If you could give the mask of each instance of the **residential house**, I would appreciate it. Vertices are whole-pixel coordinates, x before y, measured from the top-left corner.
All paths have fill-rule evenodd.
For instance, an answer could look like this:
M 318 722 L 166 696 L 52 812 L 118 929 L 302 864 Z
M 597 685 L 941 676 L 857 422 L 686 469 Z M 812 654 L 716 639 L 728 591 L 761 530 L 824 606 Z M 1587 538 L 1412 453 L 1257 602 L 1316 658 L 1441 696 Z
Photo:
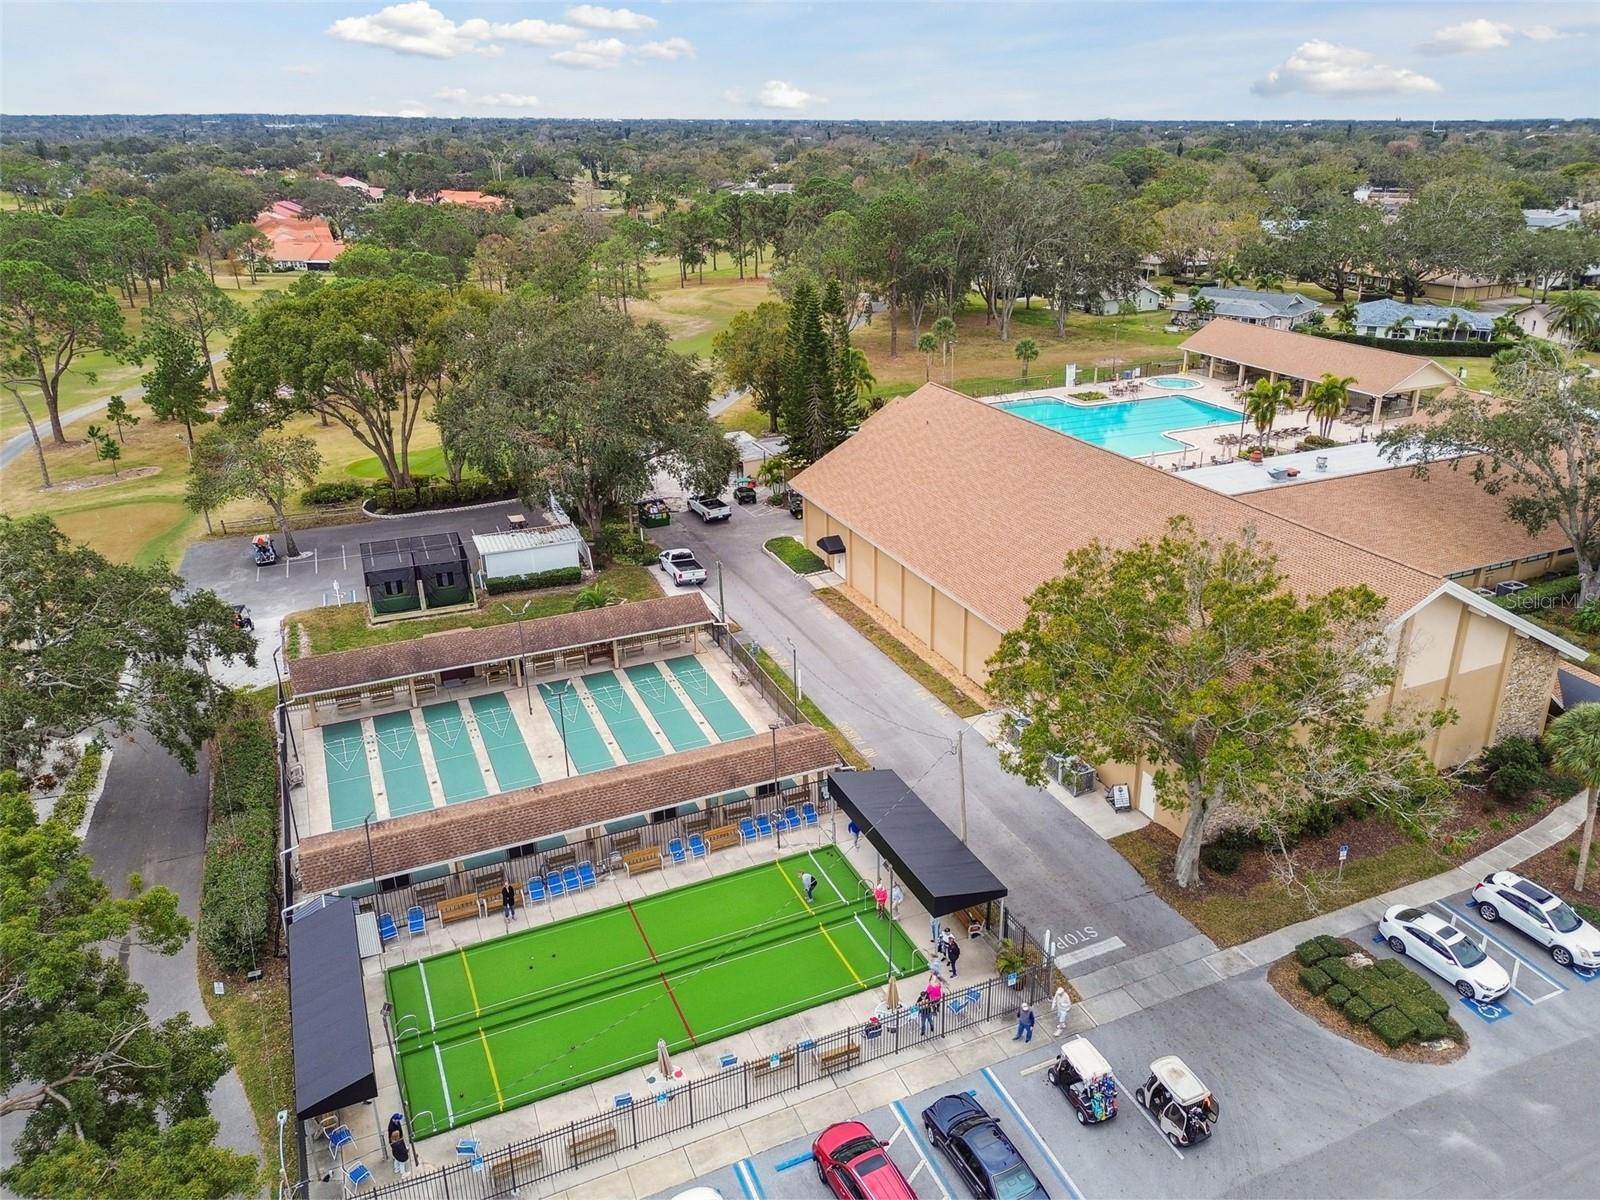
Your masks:
M 1134 311 L 1140 313 L 1157 311 L 1162 306 L 1163 298 L 1159 290 L 1142 280 L 1137 286 L 1117 296 L 1105 290 L 1086 304 L 1087 309 L 1097 315 L 1113 316 L 1121 312 L 1123 303 L 1131 305 Z
M 1354 330 L 1356 334 L 1400 340 L 1420 340 L 1487 341 L 1492 339 L 1494 322 L 1493 315 L 1457 307 L 1419 304 L 1407 305 L 1388 298 L 1359 303 Z
M 279 201 L 257 216 L 253 224 L 266 234 L 271 243 L 271 256 L 274 263 L 294 269 L 313 270 L 327 270 L 347 245 L 334 237 L 328 220 L 322 217 L 305 215 L 300 205 L 292 201 Z
M 1202 287 L 1199 293 L 1215 305 L 1213 317 L 1284 330 L 1292 329 L 1303 323 L 1319 307 L 1316 301 L 1302 294 L 1221 287 Z M 1192 313 L 1193 294 L 1176 298 L 1171 307 L 1177 313 Z
M 1581 223 L 1584 214 L 1580 209 L 1565 206 L 1557 209 L 1522 209 L 1526 228 L 1534 230 L 1560 229 Z

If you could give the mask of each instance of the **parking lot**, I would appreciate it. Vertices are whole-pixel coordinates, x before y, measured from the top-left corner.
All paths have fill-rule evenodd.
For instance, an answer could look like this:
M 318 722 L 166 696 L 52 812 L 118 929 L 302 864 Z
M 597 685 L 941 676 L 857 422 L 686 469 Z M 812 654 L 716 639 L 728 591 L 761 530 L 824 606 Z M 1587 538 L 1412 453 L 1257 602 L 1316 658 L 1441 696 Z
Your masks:
M 1087 1036 L 1113 1066 L 1122 1096 L 1118 1115 L 1107 1123 L 1082 1127 L 1044 1074 L 1056 1051 L 1050 1023 L 1041 1020 L 1032 1048 L 938 1086 L 901 1097 L 874 1097 L 871 1078 L 835 1094 L 830 1118 L 854 1118 L 853 1098 L 879 1100 L 860 1113 L 921 1197 L 966 1197 L 953 1166 L 927 1142 L 919 1114 L 940 1095 L 966 1090 L 996 1117 L 1052 1197 L 1260 1195 L 1592 1195 L 1600 1148 L 1587 1133 L 1600 1040 L 1600 987 L 1590 987 L 1592 973 L 1556 967 L 1542 948 L 1503 926 L 1485 929 L 1462 893 L 1434 910 L 1451 916 L 1517 977 L 1513 992 L 1498 1006 L 1468 1005 L 1446 982 L 1424 973 L 1453 1007 L 1472 1044 L 1469 1054 L 1450 1066 L 1415 1065 L 1383 1058 L 1316 1025 L 1278 997 L 1257 970 L 1093 1029 Z M 1181 1151 L 1171 1147 L 1131 1098 L 1156 1056 L 1178 1053 L 1215 1094 L 1222 1114 L 1212 1139 Z M 824 1197 L 831 1194 L 820 1181 L 809 1148 L 821 1125 L 772 1148 L 697 1178 L 728 1198 Z M 1352 941 L 1372 945 L 1374 924 L 1348 931 Z M 995 1044 L 1000 1055 L 1016 1050 L 1005 1031 Z M 655 1194 L 670 1197 L 689 1185 L 680 1183 Z M 1392 957 L 1386 947 L 1371 945 L 1375 957 Z

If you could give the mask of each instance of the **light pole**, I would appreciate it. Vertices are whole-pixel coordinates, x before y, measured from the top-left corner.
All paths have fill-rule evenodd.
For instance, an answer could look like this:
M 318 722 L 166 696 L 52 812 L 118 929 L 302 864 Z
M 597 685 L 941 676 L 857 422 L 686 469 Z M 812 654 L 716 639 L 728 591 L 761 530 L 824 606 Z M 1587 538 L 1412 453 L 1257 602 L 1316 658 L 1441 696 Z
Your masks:
M 378 897 L 379 891 L 370 833 L 370 824 L 375 818 L 375 811 L 371 811 L 363 821 L 363 826 L 369 862 L 369 871 L 373 888 L 372 899 L 372 911 L 376 917 L 378 909 Z M 380 934 L 380 956 L 384 951 L 383 942 Z
M 525 633 L 523 627 L 523 619 L 533 601 L 528 599 L 518 610 L 513 610 L 509 604 L 502 603 L 501 607 L 510 614 L 515 614 L 519 643 L 519 669 L 524 682 L 527 707 L 529 715 L 534 714 L 531 698 L 531 681 L 528 669 L 525 646 Z
M 792 638 L 786 638 L 791 647 L 791 661 L 795 691 L 795 699 L 797 711 L 803 700 L 803 695 L 798 667 L 798 650 Z
M 774 775 L 773 782 L 774 794 L 779 809 L 774 813 L 777 836 L 777 847 L 782 850 L 783 814 L 781 810 L 782 798 L 779 774 L 778 751 L 776 739 L 777 732 L 780 726 L 778 722 L 773 722 L 768 725 L 771 737 L 773 768 Z
M 566 770 L 566 776 L 570 778 L 572 771 L 572 761 L 568 748 L 566 722 L 565 701 L 572 686 L 571 679 L 563 681 L 562 691 L 558 694 L 560 729 L 563 747 L 563 753 Z

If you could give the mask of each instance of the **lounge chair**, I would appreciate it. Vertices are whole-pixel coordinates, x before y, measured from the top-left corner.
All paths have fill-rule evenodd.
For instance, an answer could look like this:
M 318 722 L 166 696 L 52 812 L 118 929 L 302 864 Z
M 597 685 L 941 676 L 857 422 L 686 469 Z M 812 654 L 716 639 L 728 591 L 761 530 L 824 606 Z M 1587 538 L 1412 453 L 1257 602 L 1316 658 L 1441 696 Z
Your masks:
M 753 820 L 747 817 L 740 820 L 739 825 L 741 839 L 746 842 L 756 840 L 760 835 Z
M 814 805 L 810 802 L 806 802 L 801 809 L 804 824 L 810 826 L 815 826 L 819 824 L 820 818 Z
M 387 912 L 379 913 L 378 928 L 381 942 L 385 944 L 398 938 L 398 931 L 393 916 Z
M 790 806 L 785 809 L 783 818 L 785 823 L 785 827 L 790 830 L 799 829 L 802 824 L 802 820 L 794 806 Z
M 688 845 L 691 855 L 696 858 L 701 858 L 706 856 L 707 852 L 707 846 L 701 834 L 696 833 L 690 836 Z
M 567 867 L 562 870 L 562 880 L 566 891 L 570 893 L 582 890 L 583 886 L 582 881 L 575 867 Z
M 686 851 L 682 840 L 674 838 L 669 843 L 668 852 L 675 864 L 683 864 L 686 860 Z
M 341 1160 L 343 1149 L 354 1143 L 354 1136 L 346 1124 L 340 1124 L 327 1132 L 327 1138 L 329 1146 L 336 1160 Z
M 586 889 L 594 887 L 596 883 L 596 873 L 592 861 L 584 860 L 577 865 L 581 886 Z
M 407 911 L 408 932 L 412 936 L 424 934 L 426 921 L 424 909 L 419 905 L 413 905 Z
M 759 837 L 765 837 L 772 836 L 774 831 L 773 818 L 773 814 L 759 814 L 756 818 L 756 825 Z
M 564 895 L 565 891 L 561 873 L 557 871 L 551 871 L 546 878 L 546 885 L 547 893 L 552 897 Z
M 372 1182 L 372 1173 L 365 1164 L 358 1162 L 345 1171 L 346 1179 L 346 1190 L 352 1193 Z
M 526 890 L 527 900 L 530 904 L 543 902 L 546 898 L 546 893 L 543 881 L 539 876 L 532 876 L 526 882 Z

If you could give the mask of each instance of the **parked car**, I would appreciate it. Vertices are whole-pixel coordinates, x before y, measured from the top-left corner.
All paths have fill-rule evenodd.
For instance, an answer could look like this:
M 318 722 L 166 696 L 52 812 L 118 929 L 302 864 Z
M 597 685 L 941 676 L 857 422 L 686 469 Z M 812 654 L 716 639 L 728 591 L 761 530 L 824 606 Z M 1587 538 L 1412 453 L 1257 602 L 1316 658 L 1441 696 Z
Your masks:
M 703 585 L 707 579 L 707 574 L 703 566 L 695 557 L 692 551 L 686 548 L 677 548 L 662 551 L 658 558 L 659 568 L 670 576 L 678 587 L 693 584 Z
M 744 505 L 754 505 L 758 499 L 758 493 L 756 487 L 750 479 L 743 479 L 738 482 L 733 491 L 734 498 L 737 503 Z
M 831 1125 L 815 1138 L 812 1148 L 813 1157 L 821 1182 L 842 1200 L 915 1200 L 915 1193 L 897 1166 L 888 1156 L 885 1144 L 876 1137 L 868 1126 L 858 1121 L 845 1121 Z
M 923 1124 L 931 1141 L 948 1159 L 974 1195 L 987 1200 L 1032 1200 L 1049 1196 L 1042 1184 L 995 1119 L 972 1096 L 963 1093 L 943 1096 L 922 1112 Z
M 1473 891 L 1471 899 L 1486 922 L 1504 921 L 1547 948 L 1559 965 L 1600 968 L 1600 931 L 1582 918 L 1558 896 L 1536 883 L 1509 870 L 1490 873 Z
M 1461 930 L 1433 914 L 1403 905 L 1389 907 L 1376 928 L 1396 955 L 1410 957 L 1448 982 L 1465 998 L 1488 1002 L 1497 999 L 1510 989 L 1510 979 L 1506 972 Z
M 732 510 L 726 499 L 716 495 L 692 496 L 688 502 L 688 509 L 698 515 L 706 523 L 730 520 Z

